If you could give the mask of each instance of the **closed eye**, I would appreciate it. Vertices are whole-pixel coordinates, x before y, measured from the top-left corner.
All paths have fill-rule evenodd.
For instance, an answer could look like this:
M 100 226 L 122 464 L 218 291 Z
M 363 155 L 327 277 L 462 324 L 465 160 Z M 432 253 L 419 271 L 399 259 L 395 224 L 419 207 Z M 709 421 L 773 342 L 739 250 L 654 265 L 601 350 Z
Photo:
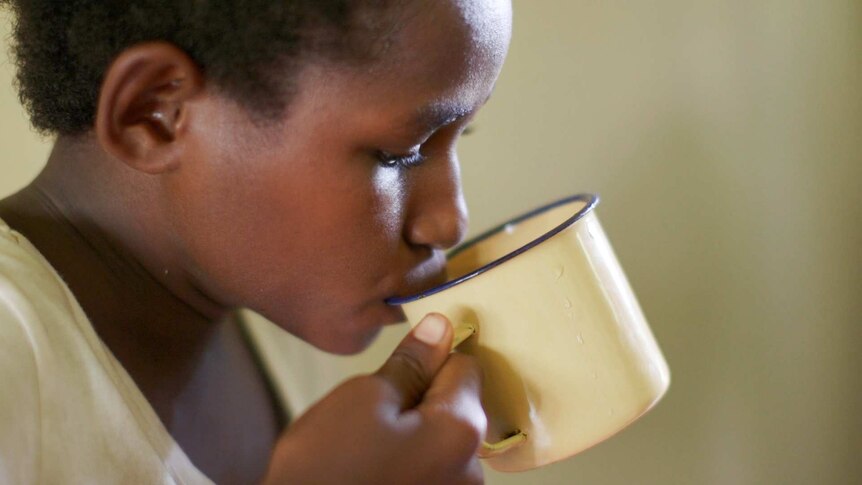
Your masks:
M 420 165 L 427 160 L 427 156 L 422 154 L 418 149 L 407 154 L 394 154 L 381 150 L 376 151 L 376 156 L 379 162 L 385 167 L 409 169 Z

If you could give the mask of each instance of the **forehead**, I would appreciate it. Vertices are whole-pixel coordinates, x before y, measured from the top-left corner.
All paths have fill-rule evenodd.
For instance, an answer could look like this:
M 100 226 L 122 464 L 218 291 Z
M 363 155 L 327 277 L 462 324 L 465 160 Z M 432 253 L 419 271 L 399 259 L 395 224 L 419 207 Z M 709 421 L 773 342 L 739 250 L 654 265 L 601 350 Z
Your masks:
M 406 8 L 397 20 L 398 24 L 386 51 L 382 52 L 378 60 L 357 73 L 357 81 L 364 82 L 370 97 L 376 92 L 389 103 L 421 104 L 414 116 L 431 121 L 441 121 L 448 116 L 463 115 L 481 105 L 487 98 L 500 71 L 507 52 L 511 35 L 511 6 L 508 0 L 434 0 L 413 3 L 412 7 Z
M 495 78 L 503 61 L 509 44 L 511 28 L 511 8 L 508 0 L 439 0 L 419 3 L 403 12 L 389 49 L 381 57 L 378 62 L 369 66 L 369 72 L 381 77 L 393 77 L 419 85 L 438 89 L 457 84 L 488 84 L 483 75 Z
M 374 61 L 361 65 L 349 65 L 323 62 L 306 66 L 299 80 L 299 104 L 310 101 L 319 109 L 343 112 L 352 107 L 372 108 L 376 116 L 387 110 L 404 122 L 415 119 L 428 122 L 443 121 L 446 117 L 466 114 L 474 110 L 486 100 L 498 75 L 508 48 L 511 28 L 511 8 L 508 0 L 435 0 L 410 2 L 392 19 L 395 23 L 385 49 L 381 50 Z

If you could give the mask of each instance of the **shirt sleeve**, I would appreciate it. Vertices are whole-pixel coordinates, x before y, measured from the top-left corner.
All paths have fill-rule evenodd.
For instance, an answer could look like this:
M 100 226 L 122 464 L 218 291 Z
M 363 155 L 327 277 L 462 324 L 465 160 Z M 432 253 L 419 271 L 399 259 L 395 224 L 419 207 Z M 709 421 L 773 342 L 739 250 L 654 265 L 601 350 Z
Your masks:
M 39 379 L 36 354 L 25 323 L 20 312 L 16 312 L 13 303 L 0 284 L 0 484 L 35 484 L 39 481 L 40 439 L 40 406 Z

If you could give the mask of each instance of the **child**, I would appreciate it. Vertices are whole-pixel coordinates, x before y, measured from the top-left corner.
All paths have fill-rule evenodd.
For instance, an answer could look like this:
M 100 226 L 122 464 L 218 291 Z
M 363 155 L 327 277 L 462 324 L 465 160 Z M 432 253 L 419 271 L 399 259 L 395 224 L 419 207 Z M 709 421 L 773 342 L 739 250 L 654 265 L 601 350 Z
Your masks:
M 442 316 L 430 314 L 402 343 L 379 372 L 345 382 L 289 426 L 235 314 L 239 307 L 255 310 L 289 332 L 326 351 L 347 354 L 364 350 L 383 325 L 402 321 L 403 314 L 383 302 L 388 297 L 412 293 L 442 280 L 443 252 L 465 234 L 465 214 L 454 143 L 490 94 L 508 48 L 512 18 L 508 0 L 262 0 L 209 2 L 198 0 L 84 1 L 0 0 L 16 14 L 15 41 L 20 95 L 36 128 L 57 138 L 44 171 L 29 186 L 0 204 L 0 483 L 336 483 L 480 483 L 482 473 L 475 456 L 486 426 L 479 399 L 481 373 L 469 358 L 448 352 L 453 332 Z

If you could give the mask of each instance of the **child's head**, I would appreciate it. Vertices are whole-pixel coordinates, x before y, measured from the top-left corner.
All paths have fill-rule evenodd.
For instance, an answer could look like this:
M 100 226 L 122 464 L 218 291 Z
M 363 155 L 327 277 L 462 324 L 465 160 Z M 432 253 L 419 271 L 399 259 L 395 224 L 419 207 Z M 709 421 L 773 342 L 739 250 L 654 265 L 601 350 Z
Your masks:
M 457 138 L 490 94 L 508 48 L 511 24 L 510 0 L 278 0 L 210 1 L 206 0 L 92 1 L 6 0 L 18 14 L 16 37 L 21 95 L 36 127 L 91 146 L 107 168 L 93 171 L 105 187 L 122 183 L 116 204 L 103 204 L 107 210 L 138 219 L 169 267 L 174 264 L 207 299 L 226 307 L 247 306 L 321 348 L 337 353 L 362 350 L 383 323 L 398 320 L 398 314 L 383 303 L 385 298 L 420 288 L 440 278 L 444 250 L 463 238 L 466 220 L 455 151 Z

